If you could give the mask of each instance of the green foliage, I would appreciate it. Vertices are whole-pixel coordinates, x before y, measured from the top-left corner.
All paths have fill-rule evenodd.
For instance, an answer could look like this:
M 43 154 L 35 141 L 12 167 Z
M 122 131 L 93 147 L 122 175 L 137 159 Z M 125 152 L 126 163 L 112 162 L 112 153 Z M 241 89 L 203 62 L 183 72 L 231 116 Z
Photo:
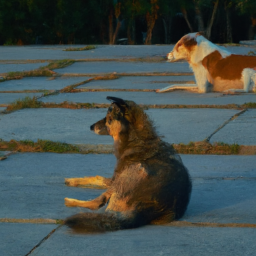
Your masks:
M 256 13 L 256 1 L 254 0 L 235 0 L 231 1 L 234 2 L 236 6 L 237 9 L 243 14 L 247 13 L 255 15 Z

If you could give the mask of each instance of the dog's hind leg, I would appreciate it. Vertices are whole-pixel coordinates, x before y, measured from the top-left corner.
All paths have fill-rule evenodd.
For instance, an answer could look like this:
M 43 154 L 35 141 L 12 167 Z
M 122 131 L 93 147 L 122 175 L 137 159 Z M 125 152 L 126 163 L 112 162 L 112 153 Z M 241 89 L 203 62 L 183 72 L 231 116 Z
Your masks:
M 193 91 L 197 92 L 198 90 L 198 89 L 197 85 L 193 84 L 175 84 L 168 86 L 161 89 L 157 89 L 156 91 L 157 93 L 161 93 L 169 91 L 178 90 L 186 90 Z
M 242 72 L 243 89 L 229 89 L 224 92 L 227 93 L 246 93 L 250 92 L 255 91 L 256 87 L 256 70 L 254 69 L 249 68 L 245 68 Z
M 107 178 L 100 176 L 94 176 L 92 177 L 74 178 L 67 178 L 65 179 L 65 183 L 67 186 L 71 186 L 75 187 L 77 186 L 90 187 L 101 189 L 105 189 L 108 188 L 111 182 L 111 178 Z
M 108 191 L 106 191 L 106 192 L 100 195 L 100 196 L 93 200 L 89 201 L 85 201 L 69 198 L 65 198 L 65 205 L 68 207 L 82 207 L 87 208 L 92 210 L 96 210 L 105 205 L 108 201 L 111 196 L 111 193 Z
M 255 90 L 256 80 L 256 71 L 255 69 L 245 68 L 242 73 L 242 77 L 244 85 L 244 92 L 248 92 L 253 91 L 254 88 Z

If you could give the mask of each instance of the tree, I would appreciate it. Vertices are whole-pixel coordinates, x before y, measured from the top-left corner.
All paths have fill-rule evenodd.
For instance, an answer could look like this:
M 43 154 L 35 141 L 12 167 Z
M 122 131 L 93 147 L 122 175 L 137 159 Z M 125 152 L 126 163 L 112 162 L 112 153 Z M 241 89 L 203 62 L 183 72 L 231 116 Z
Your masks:
M 256 1 L 254 0 L 235 0 L 236 4 L 236 8 L 238 9 L 241 14 L 245 14 L 245 13 L 249 15 L 251 23 L 251 25 L 248 32 L 248 37 L 250 40 L 254 39 L 254 37 L 256 26 Z
M 8 44 L 16 44 L 21 45 L 29 42 L 29 38 L 31 33 L 31 29 L 29 25 L 30 23 L 30 15 L 27 6 L 26 0 L 13 0 L 5 1 L 1 0 L 0 3 L 0 39 L 3 43 Z

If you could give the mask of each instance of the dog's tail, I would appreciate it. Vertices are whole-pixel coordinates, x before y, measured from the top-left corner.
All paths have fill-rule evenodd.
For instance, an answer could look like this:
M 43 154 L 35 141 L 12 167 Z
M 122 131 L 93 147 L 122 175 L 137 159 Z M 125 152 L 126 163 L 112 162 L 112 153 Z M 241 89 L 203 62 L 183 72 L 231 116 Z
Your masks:
M 68 226 L 74 230 L 75 232 L 84 233 L 93 233 L 109 231 L 113 231 L 123 229 L 135 228 L 146 224 L 142 221 L 140 220 L 139 222 L 138 218 L 128 217 L 124 217 L 120 215 L 108 213 L 80 213 L 78 214 L 77 214 L 67 218 L 64 222 L 64 224 Z

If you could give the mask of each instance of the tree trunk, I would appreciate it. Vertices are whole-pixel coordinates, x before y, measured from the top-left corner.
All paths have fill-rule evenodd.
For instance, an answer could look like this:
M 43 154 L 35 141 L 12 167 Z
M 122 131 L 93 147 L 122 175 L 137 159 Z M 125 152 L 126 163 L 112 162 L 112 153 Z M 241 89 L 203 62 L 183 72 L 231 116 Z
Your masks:
M 227 43 L 231 43 L 233 42 L 232 35 L 232 27 L 230 17 L 230 9 L 228 8 L 226 8 L 226 19 L 227 33 L 226 37 L 227 37 L 226 39 Z
M 252 17 L 251 18 L 251 22 L 252 22 L 248 32 L 248 39 L 250 40 L 254 40 L 254 29 L 256 26 L 256 18 Z
M 183 9 L 181 10 L 184 18 L 189 28 L 191 33 L 193 32 L 193 29 L 187 15 L 187 12 L 185 8 L 181 8 Z
M 210 39 L 211 35 L 211 31 L 212 27 L 216 14 L 219 2 L 219 0 L 216 0 L 214 4 L 214 6 L 211 18 L 207 27 L 206 32 L 206 38 L 209 39 Z
M 165 36 L 164 43 L 167 44 L 167 34 L 168 34 L 167 30 L 167 26 L 166 22 L 164 18 L 162 18 L 163 23 L 164 31 Z
M 194 1 L 195 7 L 196 19 L 198 23 L 198 32 L 204 32 L 205 30 L 204 23 L 201 11 L 197 1 L 195 0 Z
M 145 41 L 145 43 L 143 44 L 147 45 L 151 44 L 152 37 L 152 33 L 157 17 L 157 15 L 154 11 L 151 15 L 148 11 L 146 15 L 147 25 L 147 33 Z
M 130 45 L 134 45 L 136 43 L 135 32 L 135 20 L 132 18 L 131 18 L 128 23 L 127 29 L 127 33 L 128 43 Z
M 115 32 L 113 36 L 112 44 L 115 44 L 116 42 L 118 33 L 121 26 L 121 23 L 118 18 L 117 21 Z
M 171 27 L 172 17 L 168 16 L 163 16 L 163 18 L 162 18 L 165 34 L 165 44 L 170 44 L 171 42 Z
M 109 44 L 113 44 L 113 11 L 111 8 L 109 15 L 108 19 L 109 17 Z

